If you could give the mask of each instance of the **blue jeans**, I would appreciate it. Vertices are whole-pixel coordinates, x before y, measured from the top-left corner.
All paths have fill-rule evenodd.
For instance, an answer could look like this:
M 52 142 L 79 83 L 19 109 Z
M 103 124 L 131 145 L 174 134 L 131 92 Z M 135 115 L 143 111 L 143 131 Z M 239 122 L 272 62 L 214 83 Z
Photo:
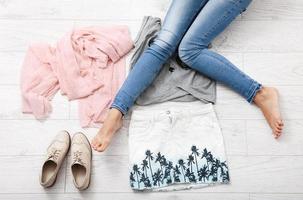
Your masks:
M 251 104 L 257 91 L 261 88 L 261 84 L 257 82 L 241 71 L 224 57 L 212 51 L 207 48 L 211 41 L 219 34 L 250 4 L 251 0 L 173 0 L 165 17 L 162 28 L 151 44 L 142 54 L 128 75 L 110 107 L 120 110 L 123 115 L 125 115 L 137 98 L 153 81 L 159 72 L 162 66 L 170 57 L 173 53 L 177 52 L 181 60 L 191 68 L 203 74 L 228 86 L 241 95 Z

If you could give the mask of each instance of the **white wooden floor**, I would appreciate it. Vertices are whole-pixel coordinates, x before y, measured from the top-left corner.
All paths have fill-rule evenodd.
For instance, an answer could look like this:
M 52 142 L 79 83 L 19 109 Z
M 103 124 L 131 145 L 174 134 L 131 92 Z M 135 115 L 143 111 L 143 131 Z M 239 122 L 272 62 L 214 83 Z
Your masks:
M 284 135 L 278 141 L 274 140 L 268 127 L 260 112 L 226 87 L 218 85 L 218 98 L 216 108 L 224 135 L 231 175 L 231 184 L 195 190 L 166 193 L 133 193 L 128 184 L 127 161 L 128 157 L 127 136 L 127 128 L 129 120 L 125 120 L 125 125 L 115 138 L 110 148 L 104 153 L 94 153 L 91 185 L 86 192 L 80 193 L 73 187 L 68 160 L 64 165 L 54 187 L 46 190 L 39 187 L 38 176 L 45 149 L 58 130 L 65 129 L 74 132 L 82 129 L 78 126 L 77 103 L 68 101 L 58 94 L 53 101 L 53 113 L 49 120 L 42 123 L 37 121 L 31 116 L 21 114 L 20 107 L 19 74 L 25 51 L 29 43 L 39 41 L 54 42 L 74 26 L 99 25 L 112 23 L 129 25 L 134 38 L 144 15 L 164 16 L 170 2 L 169 0 L 53 0 L 49 1 L 37 0 L 0 0 L 0 164 L 0 199 L 125 199 L 204 199 L 213 200 L 217 199 L 258 200 L 292 200 L 303 199 L 303 50 L 303 0 L 254 0 L 247 11 L 241 16 L 222 34 L 215 40 L 213 49 L 220 52 L 254 78 L 264 84 L 275 86 L 280 90 L 282 111 L 285 121 Z M 96 133 L 96 129 L 83 130 L 90 139 Z

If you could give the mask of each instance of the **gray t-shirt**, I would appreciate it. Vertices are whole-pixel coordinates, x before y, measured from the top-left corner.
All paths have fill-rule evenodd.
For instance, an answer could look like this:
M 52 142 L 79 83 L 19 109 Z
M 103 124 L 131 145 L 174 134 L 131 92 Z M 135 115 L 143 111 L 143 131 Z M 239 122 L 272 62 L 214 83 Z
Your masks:
M 168 101 L 186 102 L 200 100 L 205 103 L 215 103 L 216 99 L 216 82 L 213 80 L 190 68 L 183 63 L 179 58 L 176 52 L 162 67 L 162 68 L 157 76 L 148 88 L 144 90 L 142 94 L 137 98 L 135 104 L 140 105 L 146 105 Z M 150 42 L 157 36 L 157 32 L 161 29 L 161 19 L 157 17 L 145 16 L 138 34 L 135 40 L 135 46 L 133 55 L 130 62 L 130 70 L 134 67 L 136 62 L 145 49 L 149 46 Z

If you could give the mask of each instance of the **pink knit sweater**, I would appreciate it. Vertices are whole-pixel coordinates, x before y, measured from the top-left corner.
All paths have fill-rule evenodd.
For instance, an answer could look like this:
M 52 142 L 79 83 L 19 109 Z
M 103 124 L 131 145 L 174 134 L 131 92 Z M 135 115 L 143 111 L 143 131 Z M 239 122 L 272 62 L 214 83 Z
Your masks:
M 22 108 L 23 113 L 31 113 L 38 119 L 46 118 L 52 110 L 51 101 L 56 92 L 60 89 L 62 95 L 66 95 L 69 100 L 79 99 L 79 114 L 81 126 L 86 127 L 95 125 L 103 122 L 115 95 L 125 79 L 125 56 L 133 47 L 133 43 L 127 26 L 109 26 L 107 27 L 88 27 L 76 29 L 66 34 L 62 39 L 57 42 L 56 47 L 53 47 L 47 44 L 39 44 L 31 45 L 26 54 L 22 69 L 21 76 Z

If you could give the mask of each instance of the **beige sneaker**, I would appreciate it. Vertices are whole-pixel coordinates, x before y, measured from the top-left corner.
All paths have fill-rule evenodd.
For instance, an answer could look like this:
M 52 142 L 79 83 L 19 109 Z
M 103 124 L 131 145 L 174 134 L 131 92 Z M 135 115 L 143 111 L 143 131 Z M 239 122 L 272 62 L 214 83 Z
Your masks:
M 59 170 L 68 151 L 70 144 L 70 137 L 68 132 L 66 131 L 60 131 L 56 136 L 47 149 L 47 155 L 44 164 L 43 163 L 42 170 L 40 176 L 40 184 L 44 187 L 49 187 L 53 185 L 55 183 L 57 175 Z
M 73 178 L 73 182 L 76 188 L 80 190 L 84 190 L 85 189 L 89 186 L 91 173 L 91 168 L 92 152 L 90 144 L 88 140 L 84 134 L 79 132 L 75 133 L 72 139 L 71 146 L 71 160 L 72 158 L 71 166 L 71 170 Z

